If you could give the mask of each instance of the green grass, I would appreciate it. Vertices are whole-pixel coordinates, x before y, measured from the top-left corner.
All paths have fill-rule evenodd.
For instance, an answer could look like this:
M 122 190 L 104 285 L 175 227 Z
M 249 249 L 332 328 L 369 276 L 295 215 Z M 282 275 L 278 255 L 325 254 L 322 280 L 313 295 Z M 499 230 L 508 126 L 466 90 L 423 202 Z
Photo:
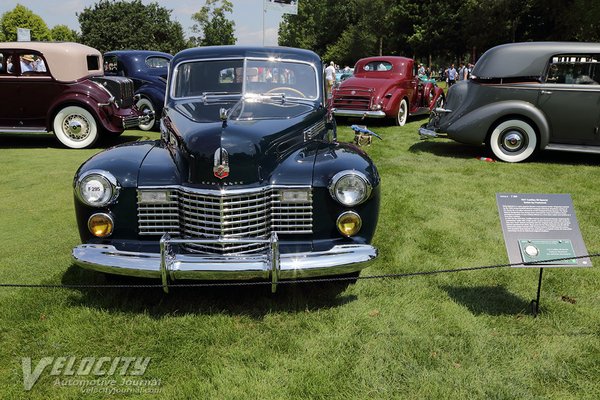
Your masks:
M 56 387 L 48 368 L 30 392 L 23 391 L 21 357 L 32 357 L 34 366 L 41 357 L 78 356 L 144 356 L 153 358 L 143 379 L 160 378 L 160 398 L 253 399 L 596 399 L 600 397 L 600 273 L 596 269 L 546 269 L 542 288 L 541 313 L 536 320 L 529 315 L 529 301 L 535 297 L 538 271 L 510 268 L 389 280 L 362 280 L 341 292 L 332 286 L 282 286 L 275 296 L 265 287 L 233 289 L 179 289 L 166 296 L 159 289 L 53 290 L 0 288 L 0 399 L 83 398 L 79 387 Z M 375 243 L 382 255 L 361 274 L 398 273 L 505 263 L 507 259 L 495 199 L 496 192 L 539 193 L 570 193 L 589 252 L 600 252 L 600 228 L 598 183 L 600 156 L 548 152 L 525 164 L 488 163 L 475 159 L 486 151 L 445 140 L 420 142 L 416 130 L 423 120 L 413 120 L 403 128 L 368 125 L 385 139 L 365 148 L 377 164 L 382 177 L 382 207 Z M 74 218 L 71 183 L 78 165 L 101 149 L 75 150 L 61 149 L 50 135 L 21 136 L 0 134 L 0 244 L 0 282 L 45 283 L 105 283 L 105 276 L 71 266 L 70 251 L 79 241 Z M 130 130 L 119 142 L 142 139 L 149 134 Z M 352 131 L 342 126 L 339 140 L 350 141 Z M 89 398 L 116 398 L 104 393 Z M 152 397 L 134 393 L 129 398 Z

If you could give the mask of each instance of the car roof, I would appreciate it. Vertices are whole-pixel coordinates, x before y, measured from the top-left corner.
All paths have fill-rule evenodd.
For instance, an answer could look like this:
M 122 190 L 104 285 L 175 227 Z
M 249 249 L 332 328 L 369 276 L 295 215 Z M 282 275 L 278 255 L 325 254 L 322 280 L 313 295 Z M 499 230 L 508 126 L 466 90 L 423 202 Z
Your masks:
M 600 54 L 600 43 L 568 42 L 525 42 L 523 43 L 513 43 L 497 46 L 486 51 L 477 62 L 472 72 L 475 77 L 482 78 L 538 77 L 543 75 L 548 62 L 552 56 L 563 54 L 567 55 L 572 54 Z
M 15 50 L 22 50 L 40 53 L 44 56 L 46 63 L 54 78 L 59 81 L 74 81 L 87 76 L 103 75 L 102 57 L 100 52 L 94 48 L 82 44 L 70 42 L 0 42 L 0 49 Z M 98 56 L 98 69 L 88 70 L 87 56 Z
M 104 53 L 104 56 L 110 55 L 133 56 L 141 56 L 145 57 L 152 56 L 162 56 L 170 59 L 174 56 L 168 53 L 158 51 L 146 50 L 115 50 L 109 51 Z
M 372 62 L 381 61 L 385 61 L 389 62 L 393 64 L 396 64 L 404 62 L 410 62 L 414 61 L 410 58 L 403 57 L 399 56 L 373 56 L 371 57 L 363 58 L 357 61 L 357 64 L 364 64 Z
M 285 59 L 290 59 L 314 63 L 317 67 L 321 62 L 320 57 L 315 53 L 309 50 L 277 46 L 271 47 L 249 46 L 234 46 L 216 46 L 198 47 L 184 50 L 176 54 L 172 61 L 173 65 L 185 60 L 214 58 L 218 59 L 227 58 L 236 58 L 257 57 L 261 58 L 270 57 Z

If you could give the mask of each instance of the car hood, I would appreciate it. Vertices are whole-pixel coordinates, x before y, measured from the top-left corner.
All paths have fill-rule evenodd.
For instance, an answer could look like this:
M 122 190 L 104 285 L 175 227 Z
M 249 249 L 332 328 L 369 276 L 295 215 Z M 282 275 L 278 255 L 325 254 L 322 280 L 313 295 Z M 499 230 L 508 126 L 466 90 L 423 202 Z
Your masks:
M 324 113 L 311 105 L 294 103 L 280 104 L 250 103 L 246 102 L 236 104 L 225 102 L 206 104 L 201 101 L 179 104 L 166 112 L 167 121 L 173 126 L 182 142 L 181 146 L 189 166 L 189 183 L 202 184 L 250 184 L 267 180 L 281 160 L 285 158 L 304 143 L 304 136 L 303 132 L 306 128 L 323 122 Z M 229 108 L 229 117 L 225 122 L 219 119 L 220 108 Z

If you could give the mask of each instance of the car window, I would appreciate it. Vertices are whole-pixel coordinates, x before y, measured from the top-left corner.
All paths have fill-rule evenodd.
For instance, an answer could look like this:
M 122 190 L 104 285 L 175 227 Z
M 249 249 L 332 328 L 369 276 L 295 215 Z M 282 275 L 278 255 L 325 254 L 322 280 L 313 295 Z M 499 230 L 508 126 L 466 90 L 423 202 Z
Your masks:
M 87 67 L 89 71 L 95 71 L 100 69 L 100 61 L 99 56 L 95 55 L 88 55 L 87 58 Z
M 111 55 L 104 57 L 104 70 L 107 75 L 112 75 L 116 74 L 117 70 L 117 56 Z
M 167 67 L 169 63 L 169 59 L 165 57 L 157 56 L 152 56 L 147 58 L 145 62 L 148 67 L 151 68 L 165 68 Z
M 15 72 L 14 69 L 12 62 L 12 58 L 9 52 L 0 52 L 0 75 L 4 75 L 11 74 Z
M 45 61 L 41 55 L 33 53 L 22 53 L 18 54 L 21 75 L 47 75 L 48 73 Z
M 600 84 L 600 55 L 560 55 L 551 58 L 546 79 L 547 84 L 548 83 L 586 85 L 596 85 Z
M 375 62 L 370 62 L 364 65 L 363 69 L 368 72 L 375 71 L 390 71 L 392 68 L 392 64 L 386 61 L 373 61 Z

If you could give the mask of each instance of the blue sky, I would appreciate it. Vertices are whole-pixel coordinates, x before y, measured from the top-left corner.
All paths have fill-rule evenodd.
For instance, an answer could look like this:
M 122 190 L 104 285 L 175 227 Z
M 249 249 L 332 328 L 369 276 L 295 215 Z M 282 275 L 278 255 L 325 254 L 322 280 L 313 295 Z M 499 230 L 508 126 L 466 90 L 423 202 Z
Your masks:
M 95 4 L 98 0 L 0 0 L 0 15 L 13 9 L 18 4 L 25 6 L 43 18 L 50 28 L 59 24 L 64 24 L 75 30 L 79 30 L 79 26 L 76 13 Z M 237 44 L 248 45 L 261 45 L 263 38 L 263 0 L 231 0 L 233 4 L 233 13 L 230 17 L 235 21 L 236 29 Z M 172 19 L 180 22 L 186 35 L 190 35 L 190 28 L 192 24 L 191 15 L 196 12 L 205 4 L 205 0 L 154 0 L 160 5 L 172 11 L 171 15 Z M 281 21 L 282 13 L 277 11 L 269 10 L 265 15 L 265 45 L 276 45 L 278 26 Z M 145 4 L 150 4 L 153 0 L 141 0 Z

